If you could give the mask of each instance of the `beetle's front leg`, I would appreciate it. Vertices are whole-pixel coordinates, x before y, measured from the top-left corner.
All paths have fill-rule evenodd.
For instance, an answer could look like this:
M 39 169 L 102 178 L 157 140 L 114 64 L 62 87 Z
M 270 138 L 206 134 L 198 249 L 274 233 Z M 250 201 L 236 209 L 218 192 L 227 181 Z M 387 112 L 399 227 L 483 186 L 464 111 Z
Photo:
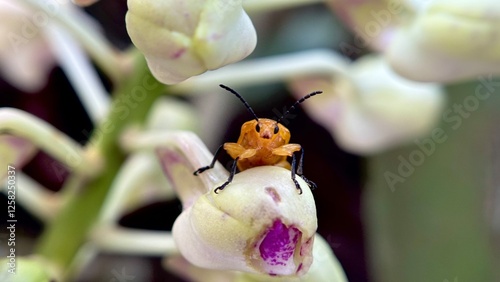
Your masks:
M 257 149 L 251 148 L 246 148 L 237 143 L 224 143 L 224 148 L 230 156 L 234 159 L 238 158 L 240 162 L 242 160 L 248 159 L 256 155 L 257 151 Z M 238 166 L 240 165 L 239 163 Z
M 301 146 L 298 144 L 287 144 L 273 149 L 272 152 L 273 155 L 282 156 L 286 156 L 290 157 L 294 154 L 293 153 L 301 150 Z
M 236 173 L 237 161 L 238 163 L 239 157 L 235 158 L 233 163 L 232 166 L 229 177 L 228 177 L 227 181 L 220 186 L 215 189 L 214 192 L 216 194 L 218 194 L 218 191 L 222 190 L 231 182 L 233 178 Z
M 303 165 L 304 149 L 298 144 L 287 144 L 276 148 L 271 152 L 275 155 L 282 156 L 292 156 L 291 173 L 291 177 L 296 187 L 300 194 L 302 194 L 302 190 L 296 179 L 296 175 L 301 176 L 312 190 L 317 187 L 315 183 L 307 179 L 303 174 Z M 299 159 L 297 164 L 296 152 L 300 151 Z
M 212 169 L 214 166 L 218 158 L 218 157 L 222 151 L 221 148 L 222 150 L 223 145 L 222 145 L 220 146 L 219 146 L 214 155 L 214 157 L 211 163 L 207 166 L 201 167 L 195 171 L 194 170 L 193 175 L 197 176 L 199 174 L 209 169 Z
M 316 189 L 317 187 L 317 185 L 313 182 L 307 179 L 303 174 L 303 164 L 304 154 L 304 150 L 301 146 L 300 151 L 300 155 L 298 163 L 298 167 L 297 165 L 296 169 L 292 163 L 292 170 L 296 170 L 297 175 L 301 176 L 312 190 Z M 293 159 L 295 159 L 295 153 L 293 156 Z
M 292 153 L 291 175 L 292 180 L 293 180 L 296 187 L 299 191 L 299 194 L 302 194 L 302 190 L 299 185 L 294 175 L 298 175 L 303 178 L 303 180 L 307 183 L 311 190 L 313 190 L 317 188 L 316 184 L 313 182 L 307 179 L 303 174 L 303 168 L 304 150 L 301 146 L 299 150 L 300 154 L 299 158 L 298 163 L 297 165 L 297 158 L 295 153 Z

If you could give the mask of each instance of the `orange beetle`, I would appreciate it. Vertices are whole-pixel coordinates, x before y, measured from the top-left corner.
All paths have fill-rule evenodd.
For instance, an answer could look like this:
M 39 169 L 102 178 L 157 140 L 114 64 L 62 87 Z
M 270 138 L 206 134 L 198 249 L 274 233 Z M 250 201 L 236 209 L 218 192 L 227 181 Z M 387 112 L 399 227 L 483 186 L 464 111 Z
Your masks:
M 242 96 L 232 89 L 222 84 L 219 86 L 230 92 L 240 99 L 249 111 L 254 116 L 254 120 L 243 123 L 239 138 L 236 143 L 226 143 L 218 148 L 210 165 L 198 169 L 192 174 L 197 175 L 209 169 L 213 168 L 222 148 L 234 159 L 229 178 L 225 183 L 215 189 L 215 193 L 225 188 L 232 180 L 236 172 L 236 166 L 241 171 L 254 167 L 267 165 L 278 166 L 291 170 L 291 177 L 299 193 L 302 194 L 302 190 L 299 185 L 295 177 L 297 175 L 301 176 L 312 189 L 316 188 L 316 185 L 303 176 L 303 161 L 304 151 L 300 144 L 289 144 L 291 135 L 289 130 L 279 122 L 283 118 L 300 103 L 313 96 L 322 93 L 321 91 L 316 91 L 309 94 L 297 101 L 279 118 L 275 120 L 264 118 L 258 118 L 252 109 Z M 295 152 L 300 152 L 300 157 L 297 165 Z M 287 161 L 287 157 L 292 157 L 292 165 Z

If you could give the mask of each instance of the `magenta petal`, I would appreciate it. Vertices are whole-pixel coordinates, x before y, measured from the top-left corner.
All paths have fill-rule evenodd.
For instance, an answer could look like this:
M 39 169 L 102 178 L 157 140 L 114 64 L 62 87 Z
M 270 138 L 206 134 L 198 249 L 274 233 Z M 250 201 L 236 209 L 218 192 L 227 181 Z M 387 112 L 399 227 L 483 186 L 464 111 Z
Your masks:
M 259 247 L 261 258 L 270 266 L 286 266 L 294 263 L 293 256 L 296 249 L 297 243 L 300 237 L 301 233 L 297 228 L 293 227 L 289 228 L 283 224 L 280 220 L 276 220 L 266 234 Z M 268 273 L 271 274 L 281 274 L 279 273 Z M 277 267 L 278 271 L 281 267 Z

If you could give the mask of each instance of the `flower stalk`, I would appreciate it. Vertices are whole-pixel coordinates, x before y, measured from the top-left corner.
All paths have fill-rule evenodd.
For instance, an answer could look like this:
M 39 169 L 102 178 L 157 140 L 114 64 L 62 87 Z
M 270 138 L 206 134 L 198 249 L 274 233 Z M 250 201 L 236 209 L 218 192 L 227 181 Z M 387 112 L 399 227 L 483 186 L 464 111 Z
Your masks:
M 93 172 L 89 171 L 88 160 L 85 153 L 79 144 L 66 136 L 49 124 L 37 118 L 32 115 L 20 110 L 12 108 L 2 108 L 0 111 L 0 133 L 4 133 L 9 134 L 23 138 L 33 143 L 38 148 L 44 151 L 73 171 L 79 173 L 92 176 Z
M 317 49 L 293 54 L 289 54 L 257 59 L 235 63 L 219 69 L 188 80 L 172 87 L 172 91 L 179 92 L 190 92 L 201 91 L 218 84 L 222 81 L 233 87 L 237 87 L 291 80 L 298 77 L 315 75 L 322 76 L 346 75 L 348 71 L 348 67 L 349 61 L 337 53 L 321 49 Z
M 164 92 L 164 86 L 154 79 L 141 56 L 137 56 L 135 61 L 134 72 L 130 78 L 121 87 L 117 88 L 114 94 L 114 101 L 111 106 L 108 118 L 96 128 L 90 140 L 87 149 L 97 151 L 105 163 L 104 169 L 99 176 L 85 184 L 69 179 L 67 183 L 76 183 L 77 189 L 72 189 L 67 201 L 58 215 L 42 235 L 35 251 L 63 269 L 67 268 L 71 263 L 78 250 L 87 238 L 90 229 L 96 220 L 110 188 L 121 166 L 125 156 L 118 145 L 117 139 L 126 126 L 132 124 L 142 124 L 152 104 Z
M 90 118 L 95 124 L 104 119 L 109 109 L 110 100 L 107 92 L 98 75 L 84 51 L 75 39 L 63 29 L 59 28 L 58 26 L 50 25 L 46 32 L 49 39 L 50 46 L 53 51 L 54 55 L 71 83 Z

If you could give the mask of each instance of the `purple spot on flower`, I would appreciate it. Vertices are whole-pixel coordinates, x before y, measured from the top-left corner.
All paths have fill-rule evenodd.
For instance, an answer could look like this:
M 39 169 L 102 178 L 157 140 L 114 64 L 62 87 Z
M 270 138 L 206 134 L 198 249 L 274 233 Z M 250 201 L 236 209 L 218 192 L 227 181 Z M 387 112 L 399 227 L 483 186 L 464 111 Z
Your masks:
M 216 41 L 222 38 L 222 35 L 218 33 L 214 33 L 212 34 L 211 34 L 209 38 L 210 38 L 210 41 Z
M 284 266 L 290 263 L 289 260 L 293 256 L 299 237 L 301 233 L 298 229 L 293 227 L 289 228 L 283 224 L 280 220 L 276 220 L 262 241 L 259 247 L 261 258 L 269 265 L 280 265 Z
M 279 194 L 278 193 L 275 188 L 271 187 L 266 187 L 265 190 L 271 197 L 272 198 L 274 202 L 279 203 L 281 200 L 281 198 Z
M 177 50 L 177 51 L 169 57 L 172 59 L 177 59 L 183 55 L 186 51 L 186 48 L 182 48 L 182 49 Z
M 297 269 L 296 273 L 299 273 L 303 266 L 303 265 L 304 264 L 300 263 Z
M 310 253 L 312 248 L 311 243 L 312 245 L 313 239 L 313 237 L 310 237 L 301 247 L 300 252 L 300 256 L 304 256 Z

